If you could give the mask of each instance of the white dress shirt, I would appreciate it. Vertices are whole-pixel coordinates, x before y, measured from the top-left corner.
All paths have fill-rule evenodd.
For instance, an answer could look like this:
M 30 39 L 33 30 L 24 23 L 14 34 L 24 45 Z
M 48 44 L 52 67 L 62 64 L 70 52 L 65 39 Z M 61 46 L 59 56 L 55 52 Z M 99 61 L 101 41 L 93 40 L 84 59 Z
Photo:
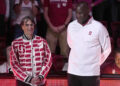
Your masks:
M 100 74 L 100 66 L 106 59 L 107 58 L 111 51 L 111 47 L 109 35 L 106 28 L 99 22 L 95 20 L 92 18 L 90 18 L 88 22 L 84 25 L 82 25 L 76 20 L 75 20 L 68 25 L 67 36 L 67 38 L 68 44 L 71 49 L 69 57 L 68 68 L 68 73 L 80 76 L 99 76 Z

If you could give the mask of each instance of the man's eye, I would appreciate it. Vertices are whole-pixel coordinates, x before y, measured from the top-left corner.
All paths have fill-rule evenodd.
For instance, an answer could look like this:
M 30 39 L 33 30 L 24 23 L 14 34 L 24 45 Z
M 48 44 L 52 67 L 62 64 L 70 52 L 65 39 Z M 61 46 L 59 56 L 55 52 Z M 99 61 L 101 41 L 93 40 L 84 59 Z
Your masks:
M 34 26 L 34 24 L 24 24 L 27 26 Z
M 26 26 L 29 26 L 29 24 L 26 24 Z

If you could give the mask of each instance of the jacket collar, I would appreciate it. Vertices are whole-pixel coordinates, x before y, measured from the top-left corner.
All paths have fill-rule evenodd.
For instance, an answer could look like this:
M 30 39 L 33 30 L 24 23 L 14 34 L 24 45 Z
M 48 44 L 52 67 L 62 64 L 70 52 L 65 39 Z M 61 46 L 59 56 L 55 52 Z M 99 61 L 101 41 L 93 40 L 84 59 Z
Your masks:
M 30 39 L 24 34 L 23 33 L 23 37 L 22 35 L 23 39 L 28 40 L 32 40 Z M 35 37 L 35 35 L 33 35 L 32 39 L 36 38 Z

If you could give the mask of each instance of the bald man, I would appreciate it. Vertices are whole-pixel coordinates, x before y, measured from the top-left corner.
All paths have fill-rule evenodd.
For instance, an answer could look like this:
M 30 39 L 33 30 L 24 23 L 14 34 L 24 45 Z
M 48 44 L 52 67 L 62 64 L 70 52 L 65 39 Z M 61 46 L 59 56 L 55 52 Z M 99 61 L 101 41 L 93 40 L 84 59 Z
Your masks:
M 68 26 L 67 33 L 67 40 L 68 44 L 71 49 L 69 57 L 68 66 L 68 85 L 71 86 L 100 86 L 100 67 L 101 65 L 106 59 L 110 53 L 111 51 L 111 47 L 109 35 L 106 28 L 99 22 L 93 19 L 93 17 L 89 15 L 90 10 L 88 4 L 85 2 L 79 2 L 76 8 L 76 14 L 77 20 L 72 21 Z

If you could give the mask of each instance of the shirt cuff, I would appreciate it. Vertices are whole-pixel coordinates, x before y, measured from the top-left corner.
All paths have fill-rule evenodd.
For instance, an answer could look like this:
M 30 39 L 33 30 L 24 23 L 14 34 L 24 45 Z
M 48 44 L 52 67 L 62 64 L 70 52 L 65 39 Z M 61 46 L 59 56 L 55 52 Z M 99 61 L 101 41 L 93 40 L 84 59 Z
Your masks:
M 33 77 L 32 76 L 28 76 L 25 81 L 25 82 L 30 83 Z

